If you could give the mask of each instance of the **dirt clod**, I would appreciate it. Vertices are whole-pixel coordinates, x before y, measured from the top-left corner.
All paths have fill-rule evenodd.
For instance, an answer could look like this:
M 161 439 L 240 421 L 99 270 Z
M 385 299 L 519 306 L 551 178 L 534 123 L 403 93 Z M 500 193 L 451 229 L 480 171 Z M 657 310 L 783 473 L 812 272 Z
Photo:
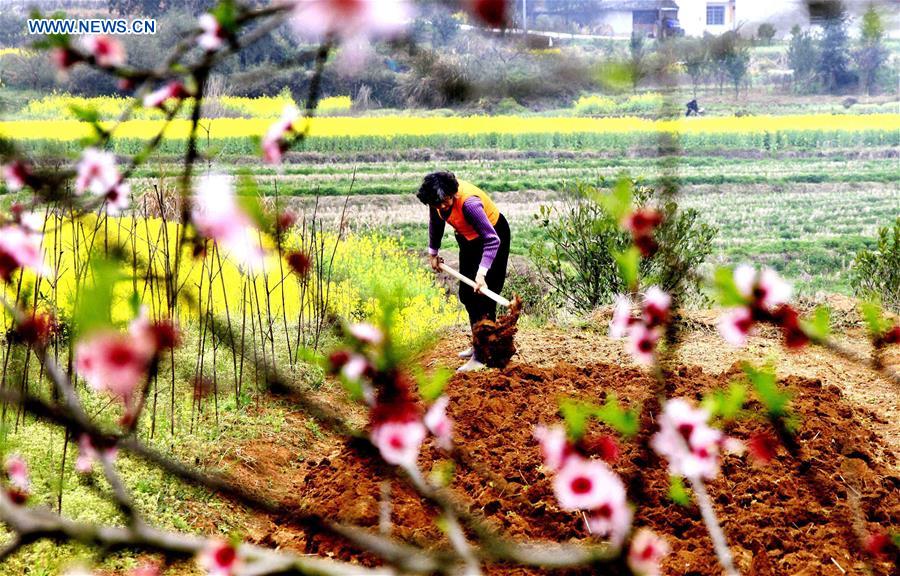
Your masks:
M 519 296 L 515 294 L 507 313 L 496 321 L 485 319 L 477 322 L 473 328 L 473 345 L 477 358 L 489 367 L 496 368 L 505 368 L 509 363 L 516 350 L 514 339 L 517 331 L 517 322 L 521 313 L 522 301 Z

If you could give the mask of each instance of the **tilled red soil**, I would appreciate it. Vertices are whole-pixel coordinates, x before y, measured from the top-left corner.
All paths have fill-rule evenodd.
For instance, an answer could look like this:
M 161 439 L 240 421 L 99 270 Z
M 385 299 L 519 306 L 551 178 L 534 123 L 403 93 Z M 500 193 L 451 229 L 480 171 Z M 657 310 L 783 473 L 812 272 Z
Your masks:
M 498 368 L 505 368 L 516 353 L 515 338 L 517 331 L 517 323 L 522 310 L 522 299 L 516 295 L 513 299 L 507 313 L 502 315 L 495 321 L 488 319 L 484 319 L 476 323 L 473 327 L 473 346 L 477 357 L 489 367 Z
M 668 497 L 669 482 L 664 463 L 638 445 L 656 430 L 648 409 L 657 410 L 652 380 L 640 370 L 604 364 L 582 366 L 559 364 L 549 369 L 514 364 L 505 370 L 455 375 L 448 387 L 449 413 L 456 423 L 455 440 L 467 455 L 501 478 L 492 483 L 465 465 L 457 465 L 452 487 L 460 497 L 496 525 L 499 533 L 511 538 L 567 541 L 589 538 L 579 516 L 558 510 L 532 434 L 534 424 L 558 422 L 557 401 L 566 395 L 601 401 L 612 391 L 626 404 L 645 407 L 638 441 L 625 442 L 613 468 L 623 476 L 636 509 L 635 522 L 666 536 L 673 549 L 663 565 L 665 574 L 721 574 L 697 507 L 674 505 Z M 865 573 L 868 560 L 851 525 L 854 521 L 859 529 L 896 528 L 900 525 L 900 479 L 890 471 L 896 456 L 889 452 L 879 461 L 872 450 L 881 440 L 857 421 L 862 412 L 845 402 L 836 386 L 824 387 L 819 381 L 789 377 L 782 383 L 795 395 L 791 406 L 799 416 L 799 458 L 792 457 L 782 446 L 770 464 L 759 465 L 749 456 L 725 455 L 721 475 L 708 488 L 742 574 L 822 574 Z M 347 443 L 327 458 L 308 461 L 276 480 L 287 504 L 299 505 L 321 516 L 376 528 L 383 479 L 393 477 L 375 454 L 362 452 L 358 444 Z M 400 479 L 391 480 L 393 533 L 410 541 L 425 542 L 441 538 L 434 509 L 425 505 Z M 326 534 L 311 535 L 273 524 L 272 533 L 257 536 L 258 540 L 300 550 L 369 564 L 375 561 L 349 544 Z M 668 375 L 667 394 L 699 400 L 704 392 L 727 385 L 737 369 L 714 377 L 695 367 L 682 367 Z M 760 417 L 726 425 L 727 433 L 742 439 L 769 427 Z M 426 473 L 442 456 L 426 447 L 419 462 Z M 492 573 L 536 573 L 541 571 L 495 566 Z M 870 564 L 877 574 L 890 574 L 893 567 L 885 561 Z M 854 514 L 852 500 L 858 500 L 860 515 Z

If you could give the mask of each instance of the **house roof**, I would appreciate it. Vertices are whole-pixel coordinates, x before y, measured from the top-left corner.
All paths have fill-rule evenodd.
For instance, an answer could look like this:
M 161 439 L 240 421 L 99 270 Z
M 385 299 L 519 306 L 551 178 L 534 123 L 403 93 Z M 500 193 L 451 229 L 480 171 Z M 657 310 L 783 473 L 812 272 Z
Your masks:
M 598 8 L 602 10 L 618 10 L 622 11 L 635 10 L 656 10 L 660 9 L 669 10 L 677 10 L 679 6 L 672 0 L 610 0 L 600 2 Z

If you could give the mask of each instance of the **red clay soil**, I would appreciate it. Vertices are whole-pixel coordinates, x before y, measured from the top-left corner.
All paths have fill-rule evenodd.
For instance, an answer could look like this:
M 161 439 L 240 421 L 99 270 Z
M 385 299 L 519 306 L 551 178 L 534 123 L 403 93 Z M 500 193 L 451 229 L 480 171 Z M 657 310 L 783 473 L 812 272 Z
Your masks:
M 824 387 L 819 381 L 790 377 L 781 383 L 793 393 L 792 409 L 799 415 L 799 458 L 791 457 L 782 446 L 774 459 L 763 467 L 747 455 L 725 455 L 720 476 L 708 488 L 742 575 L 866 573 L 866 557 L 850 524 L 854 514 L 849 500 L 858 499 L 862 516 L 855 519 L 859 528 L 870 530 L 900 527 L 900 479 L 890 471 L 896 456 L 889 452 L 879 460 L 872 448 L 882 440 L 859 423 L 862 409 L 850 407 L 835 386 Z M 507 537 L 564 542 L 589 538 L 579 516 L 558 510 L 531 431 L 535 423 L 558 423 L 557 400 L 570 395 L 601 402 L 610 391 L 632 406 L 644 405 L 640 440 L 655 432 L 649 408 L 657 409 L 650 378 L 639 370 L 601 363 L 580 367 L 562 363 L 552 368 L 512 365 L 507 370 L 455 375 L 448 386 L 449 412 L 456 423 L 455 440 L 465 452 L 503 480 L 490 483 L 467 466 L 458 464 L 452 487 L 459 497 L 485 516 Z M 274 480 L 287 504 L 299 505 L 321 516 L 376 528 L 382 480 L 393 477 L 375 454 L 346 442 L 325 459 L 308 460 Z M 666 536 L 673 549 L 664 564 L 664 574 L 721 575 L 697 506 L 681 507 L 670 502 L 665 464 L 633 442 L 623 443 L 620 456 L 612 466 L 628 484 L 629 498 L 636 505 L 635 526 L 647 526 Z M 263 543 L 370 564 L 375 560 L 337 537 L 325 534 L 310 535 L 289 526 L 289 518 L 277 518 L 256 539 Z M 436 514 L 398 479 L 391 480 L 393 534 L 412 542 L 426 542 L 442 538 L 434 523 Z M 668 395 L 699 399 L 706 391 L 727 385 L 737 369 L 714 377 L 696 367 L 683 367 L 668 375 Z M 728 433 L 743 440 L 769 426 L 761 419 L 747 419 L 725 426 Z M 424 449 L 419 463 L 426 472 L 442 457 L 429 447 Z M 543 571 L 494 565 L 491 574 L 535 574 Z M 871 563 L 875 574 L 889 574 L 894 566 L 885 561 Z M 270 459 L 267 468 L 278 469 L 284 464 Z
M 476 357 L 488 366 L 494 368 L 506 368 L 516 351 L 515 342 L 515 337 L 517 330 L 517 323 L 522 310 L 522 300 L 517 294 L 513 299 L 506 314 L 502 315 L 497 321 L 486 319 L 477 322 L 473 327 L 473 346 L 476 352 Z

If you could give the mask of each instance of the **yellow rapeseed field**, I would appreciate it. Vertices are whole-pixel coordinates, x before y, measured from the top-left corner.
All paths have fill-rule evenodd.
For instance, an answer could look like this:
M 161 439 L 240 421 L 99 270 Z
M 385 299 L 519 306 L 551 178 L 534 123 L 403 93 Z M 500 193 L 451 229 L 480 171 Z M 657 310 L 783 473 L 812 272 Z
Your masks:
M 81 97 L 63 93 L 55 93 L 31 101 L 17 113 L 22 119 L 58 121 L 63 120 L 78 120 L 71 108 L 91 109 L 97 112 L 101 118 L 115 120 L 136 103 L 134 99 L 120 96 Z M 296 104 L 289 94 L 270 97 L 249 97 L 223 96 L 215 98 L 227 115 L 238 116 L 246 118 L 273 119 L 280 117 L 287 106 Z M 319 102 L 318 111 L 325 114 L 331 114 L 349 110 L 353 106 L 350 96 L 325 97 Z M 138 106 L 131 110 L 131 118 L 143 120 L 163 120 L 163 112 L 157 109 L 146 109 Z M 186 112 L 192 104 L 192 99 L 188 99 L 183 108 Z
M 311 133 L 312 137 L 375 137 L 445 135 L 518 134 L 629 133 L 676 132 L 687 134 L 741 134 L 786 131 L 900 131 L 900 114 L 844 115 L 803 115 L 681 118 L 676 120 L 656 120 L 634 117 L 602 118 L 493 116 L 437 117 L 386 116 L 382 117 L 323 117 L 312 120 Z M 20 120 L 0 122 L 0 136 L 17 140 L 53 139 L 60 141 L 75 141 L 90 135 L 91 129 L 87 124 L 73 120 Z M 263 135 L 272 122 L 268 119 L 221 118 L 203 121 L 205 138 L 207 128 L 211 138 L 245 138 Z M 147 139 L 156 134 L 162 125 L 157 120 L 132 120 L 117 126 L 114 137 L 132 139 Z M 190 124 L 189 120 L 178 119 L 171 123 L 164 136 L 169 139 L 184 139 L 189 135 Z
M 320 288 L 328 293 L 331 312 L 352 322 L 377 316 L 379 286 L 389 291 L 402 286 L 404 295 L 395 320 L 395 336 L 403 344 L 416 342 L 442 328 L 460 322 L 460 307 L 434 284 L 430 271 L 407 255 L 396 240 L 377 236 L 351 235 L 337 244 L 331 281 Z M 130 301 L 135 290 L 154 315 L 166 307 L 162 279 L 165 261 L 161 220 L 124 217 L 98 221 L 96 215 L 87 215 L 75 220 L 50 218 L 43 239 L 46 263 L 55 270 L 59 277 L 42 279 L 38 285 L 40 306 L 58 309 L 65 316 L 71 315 L 77 284 L 76 269 L 84 268 L 89 244 L 95 255 L 102 255 L 106 249 L 118 247 L 129 256 L 133 249 L 145 264 L 134 276 L 130 267 L 123 265 L 111 305 L 114 322 L 125 323 L 133 316 Z M 210 297 L 210 274 L 212 278 L 212 311 L 224 316 L 227 302 L 232 318 L 240 318 L 242 306 L 251 306 L 280 320 L 282 312 L 282 297 L 289 322 L 296 322 L 303 304 L 306 318 L 312 315 L 310 294 L 319 288 L 310 281 L 306 299 L 301 299 L 300 284 L 286 263 L 282 268 L 274 251 L 266 258 L 265 269 L 253 274 L 236 266 L 222 253 L 222 266 L 212 252 L 206 259 L 193 257 L 189 246 L 184 252 L 179 280 L 189 301 L 200 302 L 205 311 Z M 199 311 L 182 300 L 176 313 L 182 322 L 195 321 Z M 168 223 L 170 265 L 174 260 L 176 224 Z M 25 272 L 26 285 L 35 285 L 37 278 L 32 272 Z M 6 287 L 8 298 L 15 298 L 15 283 Z M 296 236 L 287 238 L 287 247 L 297 245 Z M 148 269 L 159 280 L 146 282 Z M 95 228 L 98 236 L 91 241 Z

